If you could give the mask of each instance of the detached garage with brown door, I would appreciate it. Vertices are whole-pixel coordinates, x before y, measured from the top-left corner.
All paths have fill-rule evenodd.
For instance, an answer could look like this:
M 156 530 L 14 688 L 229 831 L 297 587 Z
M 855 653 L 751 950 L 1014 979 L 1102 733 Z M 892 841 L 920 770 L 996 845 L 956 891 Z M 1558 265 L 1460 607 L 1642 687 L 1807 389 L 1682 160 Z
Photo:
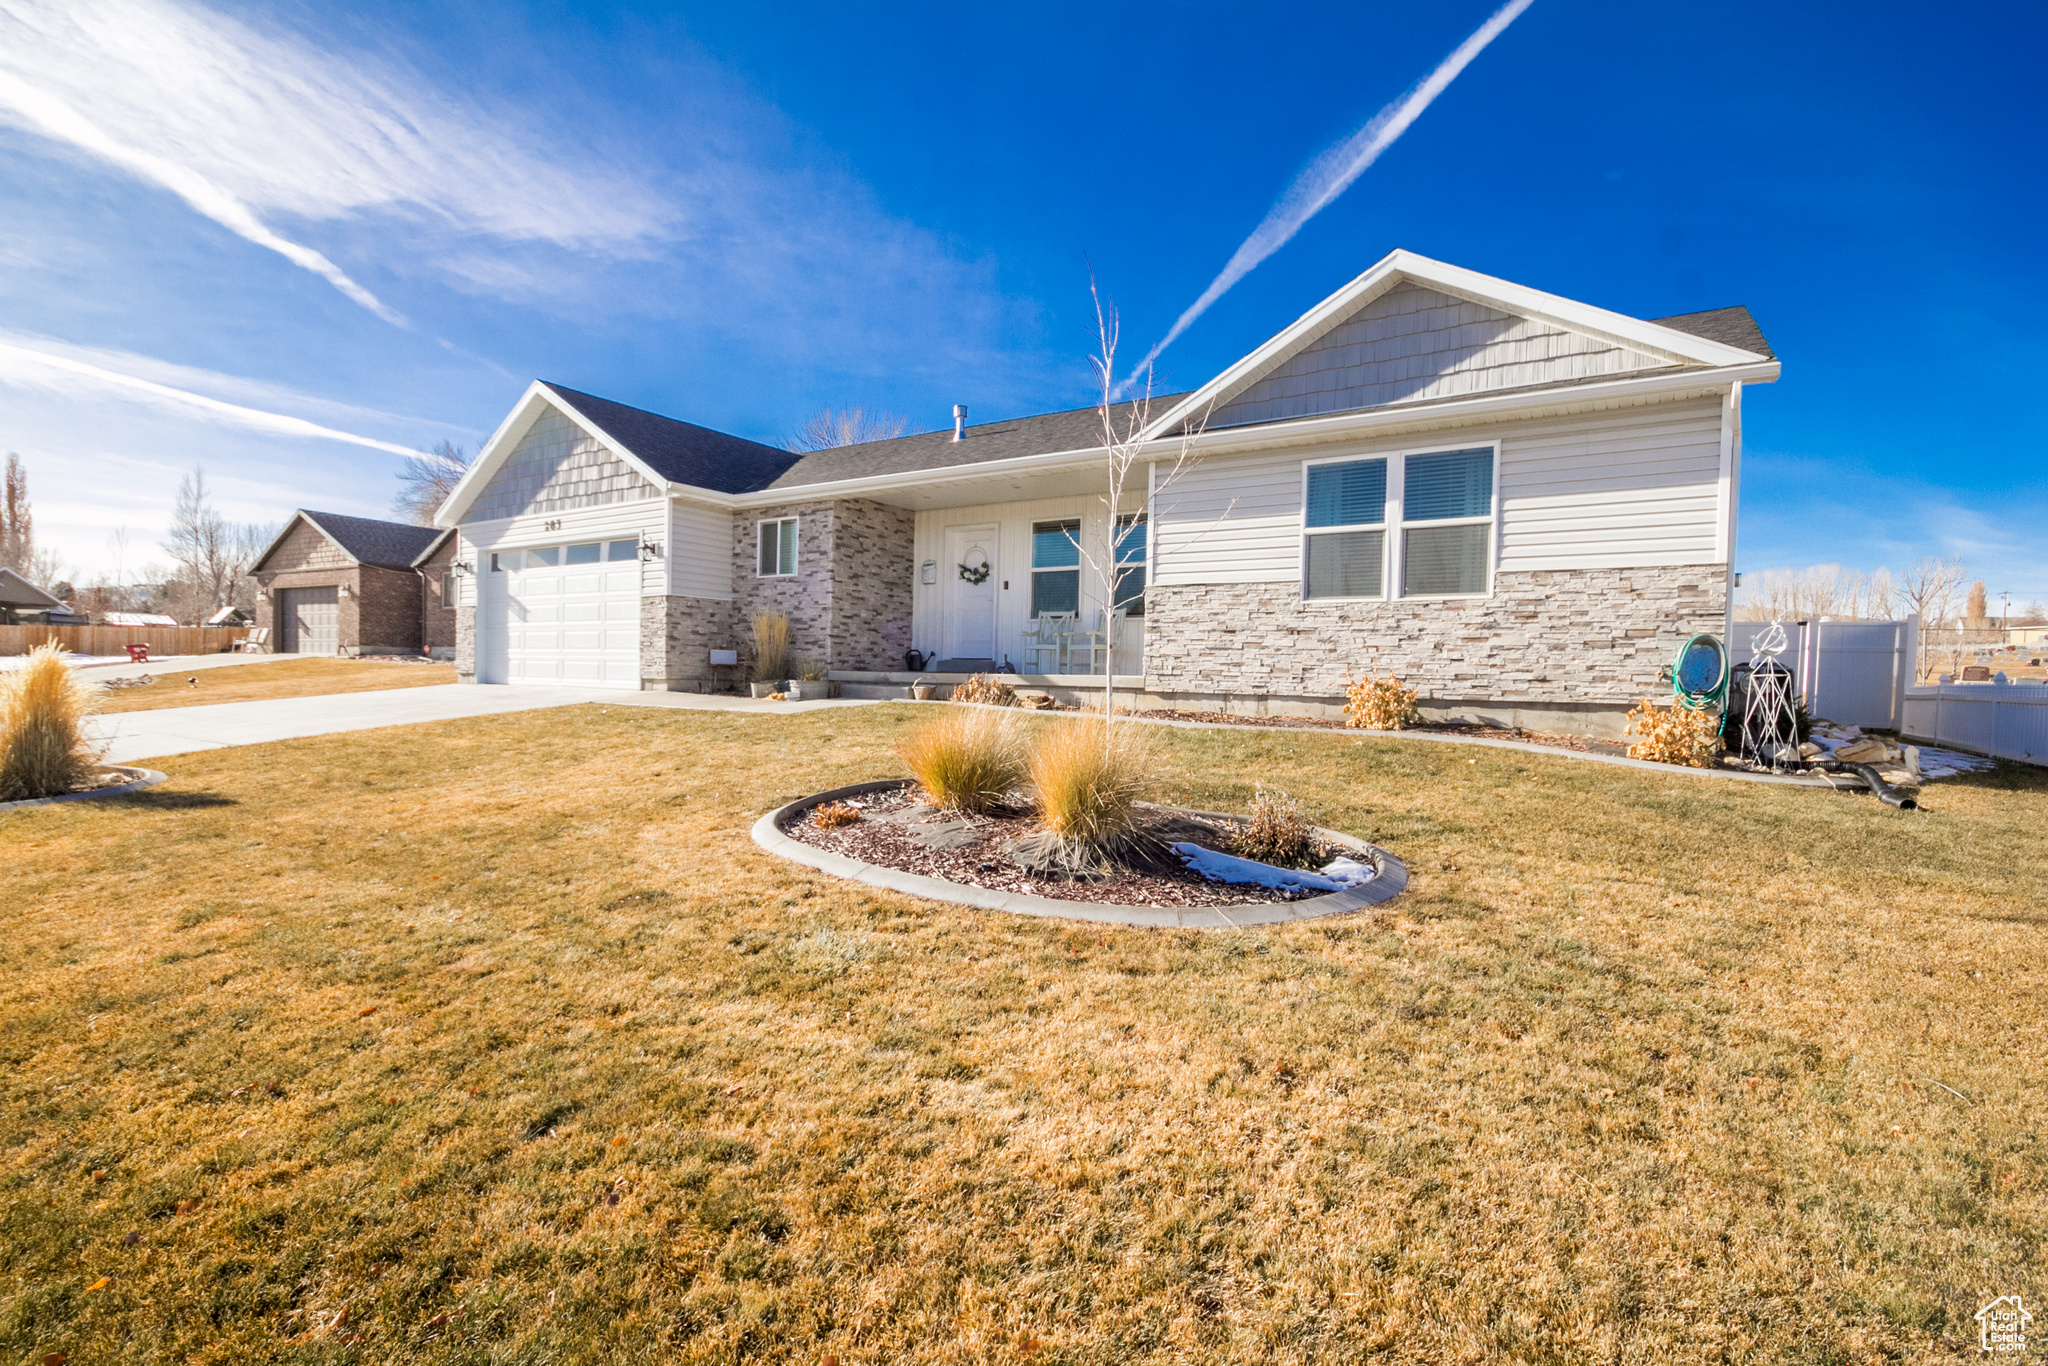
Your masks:
M 435 528 L 300 510 L 258 559 L 251 572 L 258 585 L 257 626 L 270 628 L 269 646 L 274 652 L 313 655 L 419 654 L 427 642 L 423 633 L 421 573 L 413 564 L 445 534 Z

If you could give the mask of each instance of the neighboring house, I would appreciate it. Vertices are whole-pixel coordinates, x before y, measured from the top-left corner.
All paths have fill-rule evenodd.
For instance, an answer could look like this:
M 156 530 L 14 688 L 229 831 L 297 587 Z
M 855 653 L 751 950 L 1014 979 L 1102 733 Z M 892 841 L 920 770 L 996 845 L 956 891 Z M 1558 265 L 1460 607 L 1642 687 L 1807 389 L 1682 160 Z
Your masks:
M 46 624 L 53 612 L 66 621 L 71 619 L 67 605 L 61 599 L 32 583 L 12 568 L 0 567 L 0 625 L 31 624 Z
M 134 628 L 153 626 L 175 627 L 180 624 L 176 617 L 161 613 L 135 612 L 109 612 L 104 614 L 104 624 Z
M 218 628 L 237 628 L 249 626 L 253 619 L 250 613 L 238 606 L 230 605 L 220 609 L 209 617 L 202 625 Z
M 422 578 L 414 563 L 450 539 L 434 528 L 298 509 L 249 570 L 257 583 L 257 626 L 271 628 L 270 646 L 275 652 L 323 655 L 419 654 L 423 647 Z
M 1396 251 L 1199 390 L 1154 402 L 1150 450 L 1170 462 L 1189 423 L 1199 463 L 1148 506 L 1142 476 L 1119 534 L 1113 585 L 1078 562 L 1071 537 L 1107 550 L 1099 416 L 1085 409 L 797 455 L 547 383 L 532 384 L 439 513 L 458 534 L 458 667 L 466 680 L 592 682 L 625 688 L 708 689 L 727 685 L 708 652 L 746 646 L 750 616 L 763 608 L 789 614 L 798 653 L 824 661 L 851 691 L 877 689 L 913 646 L 960 669 L 1027 660 L 1033 621 L 1074 609 L 1081 629 L 1118 632 L 1117 670 L 1153 704 L 1317 713 L 1337 708 L 1350 676 L 1391 671 L 1421 689 L 1426 713 L 1613 734 L 1636 700 L 1669 694 L 1665 672 L 1687 636 L 1727 630 L 1740 467 L 1742 385 L 1775 380 L 1780 364 L 1742 307 L 1642 321 Z M 1099 652 L 1079 650 L 1070 667 L 1100 669 Z
M 457 538 L 453 529 L 441 530 L 412 563 L 420 579 L 421 651 L 439 659 L 454 659 L 457 643 L 456 612 L 457 585 L 453 567 Z

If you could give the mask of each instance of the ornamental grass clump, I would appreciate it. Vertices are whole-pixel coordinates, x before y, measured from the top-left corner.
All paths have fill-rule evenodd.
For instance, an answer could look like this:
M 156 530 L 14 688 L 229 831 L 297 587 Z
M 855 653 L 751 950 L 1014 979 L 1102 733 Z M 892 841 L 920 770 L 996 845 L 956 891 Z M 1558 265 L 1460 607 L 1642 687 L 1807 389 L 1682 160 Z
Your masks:
M 788 679 L 791 654 L 791 631 L 786 614 L 763 611 L 754 614 L 751 621 L 754 650 L 754 680 L 761 682 L 782 681 Z
M 33 650 L 22 667 L 0 676 L 0 800 L 20 800 L 59 795 L 84 788 L 90 780 L 99 754 L 85 735 L 85 720 L 97 708 L 94 692 L 65 665 L 62 651 L 54 640 Z
M 1250 818 L 1232 838 L 1228 852 L 1237 856 L 1279 867 L 1308 868 L 1320 866 L 1320 845 L 1303 803 L 1283 792 L 1256 785 Z
M 979 703 L 1001 706 L 1018 706 L 1018 698 L 1012 686 L 998 678 L 985 674 L 975 674 L 954 688 L 951 700 L 958 702 Z
M 1012 718 L 996 713 L 965 709 L 947 712 L 898 743 L 897 751 L 923 790 L 926 802 L 935 807 L 978 813 L 1006 804 L 1022 783 L 1026 770 L 1021 736 Z
M 1042 734 L 1030 757 L 1029 776 L 1043 827 L 1066 844 L 1108 853 L 1129 841 L 1135 827 L 1138 801 L 1146 783 L 1152 755 L 1149 735 L 1133 725 L 1091 721 L 1053 727 Z
M 1421 719 L 1417 703 L 1418 690 L 1404 685 L 1389 672 L 1384 678 L 1375 680 L 1369 675 L 1348 683 L 1345 721 L 1346 727 L 1374 730 L 1399 730 L 1414 724 Z
M 1710 767 L 1720 742 L 1717 714 L 1704 708 L 1696 709 L 1675 703 L 1668 707 L 1660 707 L 1645 699 L 1628 714 L 1627 734 L 1639 737 L 1627 750 L 1628 757 L 1669 764 L 1702 768 Z

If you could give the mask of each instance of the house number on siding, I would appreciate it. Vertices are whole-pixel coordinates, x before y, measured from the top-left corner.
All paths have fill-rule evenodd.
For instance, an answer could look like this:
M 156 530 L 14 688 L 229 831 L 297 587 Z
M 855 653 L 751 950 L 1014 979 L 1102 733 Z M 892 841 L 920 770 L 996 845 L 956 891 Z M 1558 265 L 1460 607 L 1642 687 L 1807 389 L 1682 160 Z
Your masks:
M 551 532 L 560 530 L 562 525 L 561 519 L 551 519 L 544 522 L 541 530 Z

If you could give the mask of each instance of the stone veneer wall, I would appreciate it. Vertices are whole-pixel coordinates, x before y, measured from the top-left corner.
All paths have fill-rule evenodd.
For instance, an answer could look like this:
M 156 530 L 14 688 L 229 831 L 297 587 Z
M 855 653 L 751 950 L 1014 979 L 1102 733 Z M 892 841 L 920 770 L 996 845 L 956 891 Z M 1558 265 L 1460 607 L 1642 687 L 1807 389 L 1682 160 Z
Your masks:
M 682 596 L 643 596 L 641 600 L 641 670 L 643 690 L 702 692 L 721 690 L 744 680 L 744 671 L 734 668 L 714 668 L 708 663 L 711 648 L 733 648 L 733 603 Z
M 1348 674 L 1392 672 L 1432 701 L 1608 710 L 1667 695 L 1671 684 L 1659 678 L 1687 637 L 1703 631 L 1719 634 L 1725 626 L 1725 564 L 1668 567 L 1499 573 L 1490 598 L 1377 602 L 1303 601 L 1294 582 L 1150 587 L 1147 593 L 1146 688 L 1153 693 L 1318 698 L 1342 697 Z
M 475 624 L 477 608 L 472 605 L 459 605 L 455 610 L 455 659 L 459 682 L 476 683 L 476 635 Z
M 912 578 L 914 571 L 914 513 L 867 500 L 792 503 L 748 512 L 734 517 L 732 624 L 745 658 L 750 645 L 752 616 L 761 611 L 783 612 L 791 622 L 793 654 L 844 669 L 868 670 L 899 666 L 910 641 Z M 758 577 L 758 523 L 790 516 L 798 517 L 798 573 L 792 577 Z

